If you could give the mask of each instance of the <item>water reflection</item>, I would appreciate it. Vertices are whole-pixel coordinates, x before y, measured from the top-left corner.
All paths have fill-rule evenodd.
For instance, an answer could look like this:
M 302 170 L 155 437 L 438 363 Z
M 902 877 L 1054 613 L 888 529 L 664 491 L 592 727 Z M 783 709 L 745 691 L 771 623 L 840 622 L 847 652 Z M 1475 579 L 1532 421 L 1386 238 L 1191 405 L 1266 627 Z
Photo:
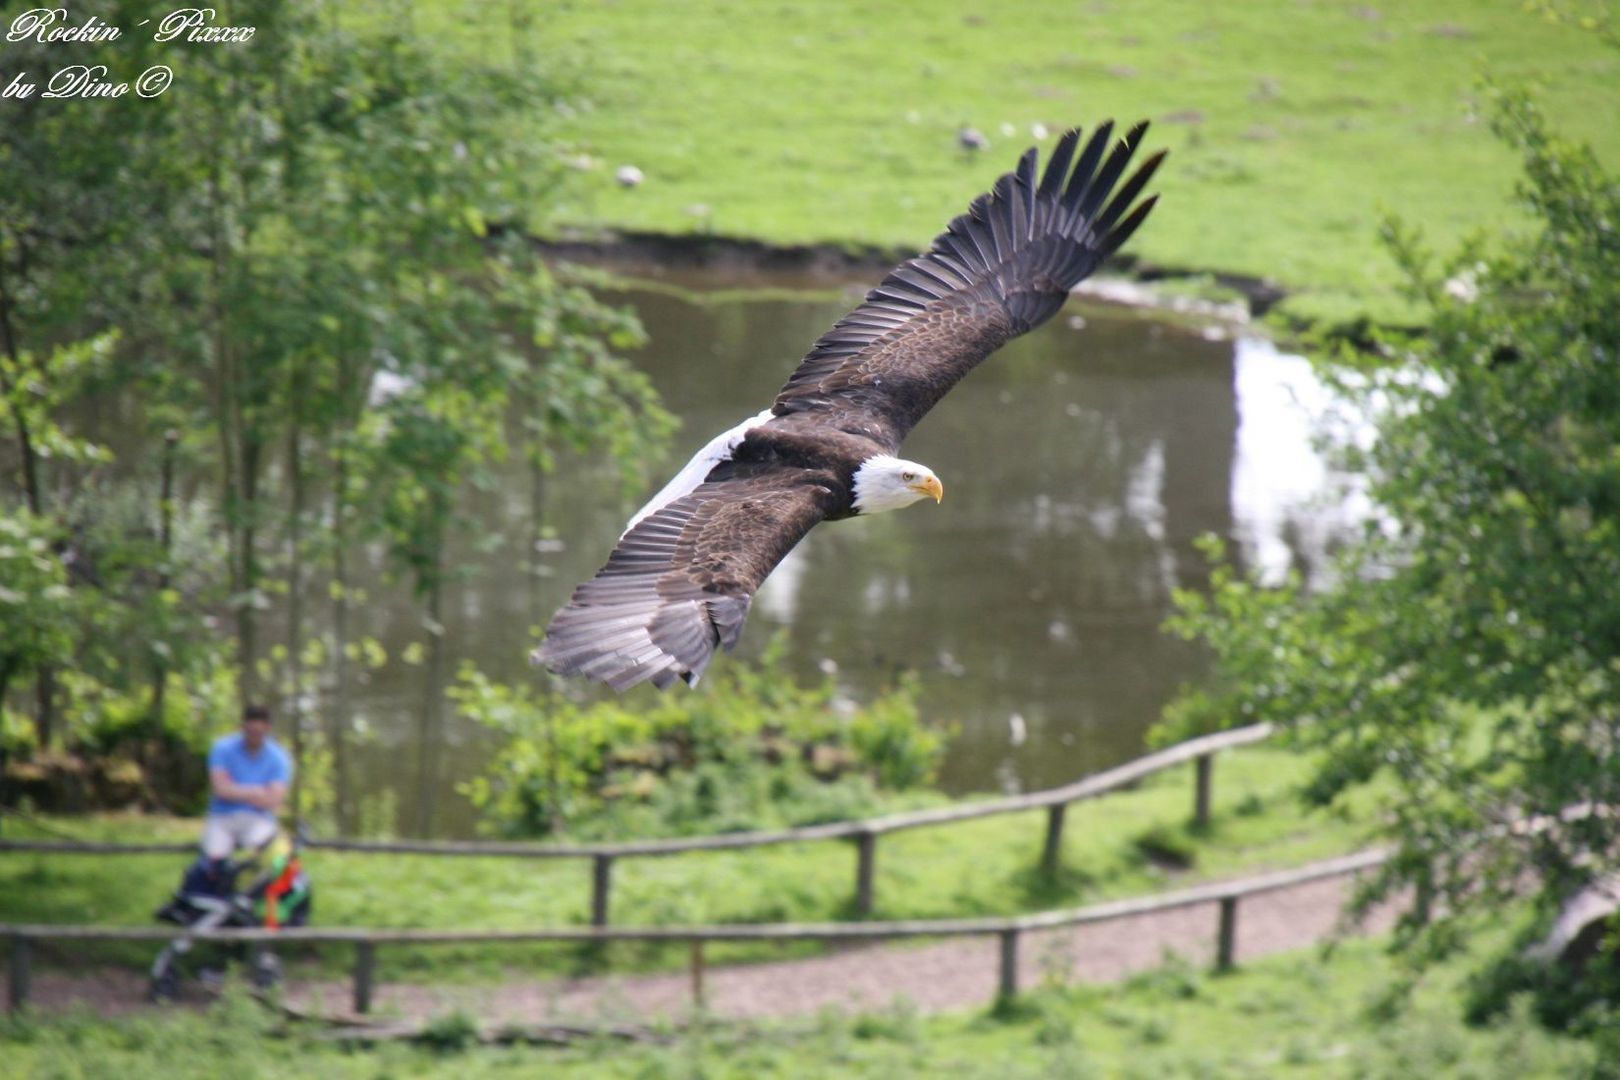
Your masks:
M 1304 357 L 1282 353 L 1268 340 L 1246 337 L 1235 342 L 1236 392 L 1239 415 L 1238 444 L 1231 496 L 1239 543 L 1243 558 L 1269 582 L 1278 583 L 1295 568 L 1310 579 L 1321 570 L 1334 542 L 1371 513 L 1358 479 L 1335 471 L 1314 445 L 1313 438 L 1338 404 Z M 1363 439 L 1371 436 L 1364 420 L 1335 435 Z

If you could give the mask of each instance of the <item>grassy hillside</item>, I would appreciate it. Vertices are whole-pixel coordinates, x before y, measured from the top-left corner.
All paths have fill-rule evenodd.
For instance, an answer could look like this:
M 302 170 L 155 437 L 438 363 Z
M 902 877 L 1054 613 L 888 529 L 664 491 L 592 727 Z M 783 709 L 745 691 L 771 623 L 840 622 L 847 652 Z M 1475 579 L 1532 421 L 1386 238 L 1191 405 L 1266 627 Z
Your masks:
M 1384 315 L 1402 313 L 1375 229 L 1385 210 L 1396 210 L 1446 243 L 1505 216 L 1517 163 L 1489 136 L 1477 78 L 1534 84 L 1562 130 L 1592 142 L 1612 161 L 1620 152 L 1620 54 L 1579 29 L 1549 23 L 1514 0 L 1281 0 L 1228 5 L 1179 0 L 1051 3 L 936 0 L 889 3 L 606 0 L 534 10 L 526 41 L 579 95 L 567 108 L 537 102 L 537 115 L 556 120 L 572 151 L 591 159 L 575 190 L 543 225 L 718 233 L 787 243 L 824 242 L 917 248 L 1032 142 L 1031 127 L 1153 118 L 1152 144 L 1174 151 L 1158 183 L 1165 202 L 1132 248 L 1152 262 L 1269 277 L 1299 291 L 1289 306 L 1303 314 L 1344 315 L 1365 304 Z M 522 56 L 508 3 L 418 0 L 415 27 L 457 55 Z M 988 134 L 993 147 L 977 157 L 957 149 L 956 130 L 966 122 Z M 634 191 L 615 186 L 613 170 L 626 162 L 642 168 L 647 180 Z

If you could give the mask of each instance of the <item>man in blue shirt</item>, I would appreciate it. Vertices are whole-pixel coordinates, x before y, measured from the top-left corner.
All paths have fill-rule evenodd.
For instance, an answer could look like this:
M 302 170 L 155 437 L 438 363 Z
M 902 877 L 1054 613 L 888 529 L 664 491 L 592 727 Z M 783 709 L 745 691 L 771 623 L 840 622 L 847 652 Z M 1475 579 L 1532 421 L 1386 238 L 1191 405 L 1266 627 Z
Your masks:
M 244 710 L 241 731 L 215 740 L 208 758 L 211 794 L 202 840 L 203 854 L 214 860 L 228 858 L 238 846 L 254 850 L 273 839 L 277 831 L 276 815 L 284 802 L 293 771 L 290 756 L 270 735 L 270 712 L 264 705 L 248 705 Z

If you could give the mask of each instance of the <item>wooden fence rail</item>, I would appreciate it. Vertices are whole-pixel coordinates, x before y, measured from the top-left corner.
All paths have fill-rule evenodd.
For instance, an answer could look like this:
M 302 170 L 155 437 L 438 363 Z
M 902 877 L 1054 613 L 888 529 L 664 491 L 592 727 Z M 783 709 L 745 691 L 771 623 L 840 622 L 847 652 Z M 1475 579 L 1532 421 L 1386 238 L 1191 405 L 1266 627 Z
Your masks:
M 956 803 L 947 806 L 863 820 L 781 830 L 731 833 L 696 837 L 593 844 L 552 844 L 495 842 L 375 841 L 343 839 L 310 839 L 308 848 L 349 852 L 463 856 L 588 859 L 592 866 L 591 925 L 601 928 L 609 924 L 613 860 L 837 839 L 853 840 L 856 848 L 855 911 L 864 918 L 874 910 L 877 839 L 883 834 L 1041 809 L 1048 811 L 1040 866 L 1049 875 L 1059 870 L 1063 827 L 1068 806 L 1128 787 L 1147 777 L 1190 761 L 1196 765 L 1192 820 L 1207 826 L 1212 795 L 1213 756 L 1219 752 L 1263 741 L 1272 735 L 1272 725 L 1260 724 L 1195 738 L 1060 787 L 1001 799 Z M 169 843 L 130 844 L 0 838 L 0 851 L 112 854 L 190 853 L 196 845 Z
M 1121 919 L 1156 912 L 1211 903 L 1220 905 L 1216 933 L 1216 967 L 1223 970 L 1235 964 L 1235 924 L 1240 899 L 1378 867 L 1390 857 L 1389 849 L 1375 849 L 1310 864 L 1304 867 L 1125 900 L 1019 916 L 872 922 L 751 924 L 641 927 L 561 927 L 524 930 L 374 929 L 312 928 L 215 930 L 190 933 L 190 940 L 245 943 L 269 947 L 302 944 L 345 944 L 355 946 L 352 1005 L 357 1014 L 370 1010 L 378 945 L 487 944 L 635 941 L 689 942 L 693 994 L 700 1002 L 704 980 L 704 943 L 714 941 L 839 941 L 996 935 L 1000 939 L 998 993 L 1009 997 L 1019 992 L 1018 951 L 1024 933 Z M 28 997 L 33 942 L 43 941 L 168 941 L 178 932 L 158 926 L 122 927 L 74 925 L 0 924 L 0 938 L 9 939 L 9 1008 L 20 1009 Z

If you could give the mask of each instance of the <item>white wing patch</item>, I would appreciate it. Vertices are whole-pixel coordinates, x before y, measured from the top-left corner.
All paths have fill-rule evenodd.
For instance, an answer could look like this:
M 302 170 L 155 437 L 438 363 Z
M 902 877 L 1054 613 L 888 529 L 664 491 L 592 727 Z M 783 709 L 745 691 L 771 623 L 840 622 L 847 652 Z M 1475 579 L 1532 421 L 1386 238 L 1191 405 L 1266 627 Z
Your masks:
M 679 473 L 630 519 L 621 537 L 632 529 L 644 518 L 696 489 L 717 464 L 729 460 L 736 447 L 750 430 L 769 421 L 774 415 L 772 409 L 767 409 L 712 439 L 681 469 Z

